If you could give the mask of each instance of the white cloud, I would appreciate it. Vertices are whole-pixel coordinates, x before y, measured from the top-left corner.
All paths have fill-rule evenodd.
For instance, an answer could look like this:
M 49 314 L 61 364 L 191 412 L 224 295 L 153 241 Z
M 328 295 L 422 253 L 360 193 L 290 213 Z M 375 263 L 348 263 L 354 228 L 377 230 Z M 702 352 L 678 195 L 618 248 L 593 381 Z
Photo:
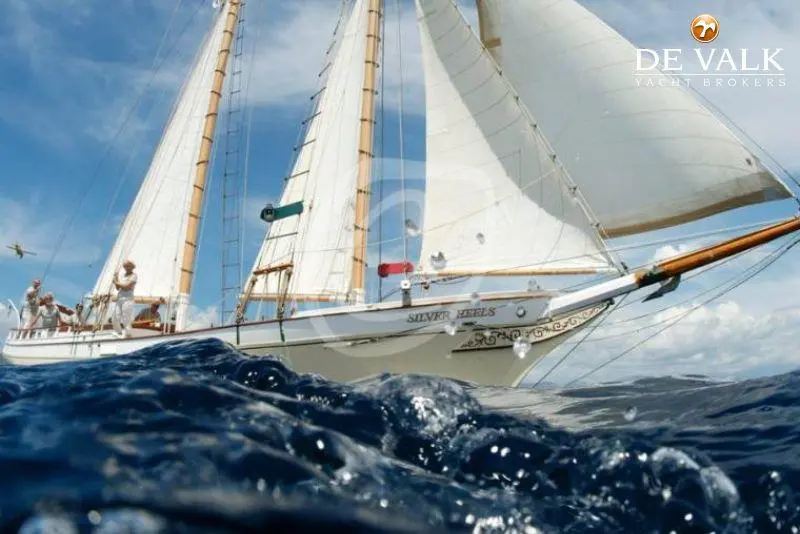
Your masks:
M 753 259 L 745 256 L 736 259 L 729 265 L 684 283 L 673 293 L 649 303 L 641 303 L 642 298 L 654 289 L 648 289 L 632 294 L 620 309 L 611 314 L 547 380 L 565 384 L 644 341 L 631 352 L 589 377 L 593 381 L 607 381 L 645 375 L 703 374 L 716 378 L 749 377 L 783 372 L 800 366 L 800 359 L 793 347 L 795 334 L 800 326 L 800 306 L 787 296 L 800 292 L 800 276 L 786 269 L 800 260 L 800 253 L 792 251 L 765 271 L 741 286 L 710 302 L 704 302 L 729 285 L 727 281 L 753 265 Z M 591 330 L 590 326 L 548 356 L 536 369 L 527 382 L 534 382 Z
M 38 264 L 49 262 L 52 254 L 56 247 L 65 217 L 48 211 L 41 207 L 40 202 L 35 198 L 27 203 L 10 198 L 0 196 L 0 243 L 2 247 L 0 258 L 13 258 L 16 254 L 5 246 L 18 241 L 26 250 L 34 251 L 37 255 L 27 255 L 23 260 Z M 61 246 L 61 252 L 55 257 L 54 264 L 87 264 L 100 258 L 101 249 L 91 241 L 95 233 L 81 227 L 68 232 Z M 46 210 L 49 217 L 41 216 Z

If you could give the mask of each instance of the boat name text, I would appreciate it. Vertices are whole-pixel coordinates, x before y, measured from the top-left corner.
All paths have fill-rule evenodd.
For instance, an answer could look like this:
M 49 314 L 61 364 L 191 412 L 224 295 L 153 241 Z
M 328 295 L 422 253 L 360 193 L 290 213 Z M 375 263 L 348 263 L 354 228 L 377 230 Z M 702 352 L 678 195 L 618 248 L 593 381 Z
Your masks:
M 465 319 L 485 317 L 494 317 L 496 312 L 496 307 L 489 307 L 487 308 L 469 308 L 458 310 L 454 318 L 452 311 L 446 310 L 442 311 L 422 312 L 409 314 L 407 321 L 409 323 L 422 323 L 433 322 L 456 319 Z

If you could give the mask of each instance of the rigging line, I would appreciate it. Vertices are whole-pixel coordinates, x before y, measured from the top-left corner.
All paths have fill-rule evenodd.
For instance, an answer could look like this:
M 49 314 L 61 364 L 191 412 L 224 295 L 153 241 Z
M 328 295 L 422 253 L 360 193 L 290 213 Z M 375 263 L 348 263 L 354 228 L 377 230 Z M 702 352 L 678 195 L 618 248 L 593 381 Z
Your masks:
M 128 173 L 141 146 L 145 141 L 145 136 L 140 136 L 136 142 L 136 146 L 130 150 L 130 154 L 125 164 L 116 188 L 109 201 L 103 220 L 100 232 L 100 236 L 104 235 L 111 217 L 111 213 L 118 198 L 124 184 L 128 178 Z M 180 40 L 191 26 L 200 10 L 199 4 L 192 13 L 190 17 L 178 34 L 171 46 L 165 53 L 157 67 L 156 74 L 161 70 L 172 52 L 175 48 Z M 165 99 L 169 89 L 164 86 L 157 94 L 153 104 L 147 113 L 143 122 L 147 123 Z M 173 18 L 182 0 L 178 0 L 175 11 L 174 10 L 172 16 Z M 174 113 L 174 107 L 174 103 L 170 112 L 170 118 Z M 155 62 L 159 58 L 154 58 L 153 68 L 156 68 Z M 172 17 L 171 19 L 168 28 L 172 26 Z M 196 61 L 197 55 L 195 55 L 192 64 Z M 179 93 L 183 90 L 182 86 Z
M 625 301 L 630 294 L 630 293 L 624 295 L 617 302 L 611 310 L 607 313 L 586 332 L 579 342 L 578 342 L 572 347 L 541 377 L 533 384 L 532 389 L 534 389 L 543 381 L 565 361 L 590 336 L 595 332 L 612 313 L 618 309 L 619 305 Z M 544 358 L 539 359 L 530 370 L 532 371 Z
M 254 263 L 256 267 L 261 267 L 271 255 L 271 261 L 276 261 L 275 252 L 278 246 L 278 240 L 267 241 L 273 229 L 278 227 L 273 224 L 266 231 Z M 340 29 L 346 13 L 348 0 L 340 0 L 339 15 L 330 38 L 330 43 L 323 55 L 323 65 L 327 64 L 328 59 L 338 45 Z M 328 74 L 324 77 L 320 76 L 315 91 L 309 100 L 306 110 L 305 116 L 310 117 L 320 107 L 325 97 L 324 92 L 328 79 Z M 300 146 L 301 141 L 316 125 L 316 119 L 307 122 L 298 128 L 294 146 Z M 297 149 L 293 156 L 289 158 L 283 176 L 290 176 L 297 165 L 305 148 Z M 279 198 L 283 199 L 290 187 L 294 187 L 293 180 L 284 180 L 281 185 Z M 265 305 L 264 301 L 258 300 L 256 308 L 256 316 L 262 315 Z M 296 238 L 294 238 L 285 255 L 290 258 L 294 253 Z M 290 233 L 296 235 L 300 229 L 300 221 L 297 217 L 294 223 L 295 231 Z M 248 276 L 248 285 L 250 284 L 253 276 L 252 272 Z M 265 290 L 268 286 L 266 276 L 264 282 Z M 305 168 L 310 169 L 309 163 L 305 161 Z
M 144 202 L 144 196 L 137 196 L 125 219 L 121 233 L 127 228 L 135 227 L 137 222 L 140 223 L 144 220 L 147 220 L 157 203 L 152 202 L 148 205 L 145 212 L 141 213 L 136 213 L 137 208 Z M 145 229 L 145 225 L 139 224 L 138 230 L 129 237 L 128 241 L 125 247 L 120 247 L 118 260 L 128 256 Z M 166 185 L 168 181 L 162 180 L 154 186 L 152 181 L 142 185 L 142 192 L 145 186 L 150 186 L 147 190 L 149 193 L 152 188 L 156 188 L 152 197 L 157 198 L 160 192 Z M 201 47 L 195 56 L 193 61 L 192 68 L 194 68 L 201 59 L 203 47 Z M 189 201 L 187 196 L 182 217 L 186 218 L 189 208 Z M 179 152 L 175 151 L 170 156 L 169 161 L 165 163 L 171 166 Z M 206 36 L 203 42 L 203 45 L 207 44 L 213 33 L 213 28 Z M 192 100 L 187 102 L 197 103 L 198 99 L 204 98 L 199 94 L 195 94 Z M 188 77 L 181 88 L 180 95 L 188 87 L 189 81 Z M 178 107 L 177 99 L 172 110 L 173 116 Z M 173 272 L 173 280 L 170 287 L 174 289 L 175 282 L 174 278 L 177 274 Z M 167 234 L 162 235 L 161 247 L 163 247 Z M 200 141 L 198 137 L 196 150 L 199 150 Z M 111 284 L 108 287 L 108 294 L 111 294 Z M 139 216 L 135 219 L 131 217 L 135 214 Z M 177 242 L 180 243 L 182 238 L 179 237 Z M 105 261 L 108 265 L 109 258 Z M 118 269 L 119 265 L 113 268 Z M 177 261 L 176 257 L 173 261 Z
M 380 143 L 379 147 L 381 156 L 379 163 L 379 168 L 380 180 L 378 186 L 379 205 L 383 203 L 384 197 L 385 161 L 385 76 L 381 74 L 380 81 L 380 119 L 381 123 L 380 134 Z M 378 261 L 379 266 L 382 262 L 382 248 L 383 230 L 382 217 L 377 217 L 377 229 L 378 239 L 377 243 Z M 385 22 L 386 16 L 381 17 L 381 35 L 384 37 L 380 40 L 381 52 L 380 64 L 385 68 L 386 64 L 385 59 Z M 378 302 L 382 302 L 383 298 L 383 278 L 378 276 Z
M 660 314 L 674 308 L 680 307 L 702 296 L 713 292 L 724 286 L 734 283 L 744 274 L 758 268 L 765 260 L 764 258 L 757 263 L 723 282 L 701 292 L 695 294 L 679 302 L 636 317 L 610 322 L 605 326 L 611 326 L 636 321 Z M 663 321 L 650 325 L 638 327 L 606 336 L 586 341 L 588 342 L 597 342 L 631 335 L 645 331 L 658 326 L 672 319 L 668 318 Z M 781 249 L 787 247 L 787 245 L 782 245 L 765 257 L 767 259 L 780 252 Z M 619 308 L 621 309 L 636 303 L 636 302 L 629 303 Z M 711 269 L 707 269 L 703 272 L 706 272 Z
M 245 157 L 243 175 L 243 194 L 240 203 L 240 223 L 241 238 L 239 255 L 240 254 L 239 284 L 241 293 L 243 288 L 244 276 L 244 254 L 246 239 L 246 214 L 249 176 L 250 151 L 252 136 L 252 123 L 254 108 L 251 104 L 248 108 L 247 124 L 245 135 Z M 251 50 L 249 72 L 245 87 L 244 96 L 245 102 L 249 98 L 252 81 L 253 76 L 256 52 L 261 34 L 261 26 L 260 19 L 256 17 L 255 30 L 255 34 Z M 266 18 L 265 12 L 267 3 L 264 1 L 258 3 L 262 6 L 262 10 L 259 14 Z
M 408 261 L 408 235 L 405 229 L 405 222 L 407 218 L 407 214 L 405 176 L 404 143 L 403 112 L 404 114 L 403 104 L 404 102 L 403 97 L 404 87 L 402 25 L 402 12 L 399 0 L 395 0 L 397 15 L 398 68 L 399 72 L 398 105 L 399 152 L 400 164 L 399 168 L 401 195 L 401 207 L 403 247 L 403 259 L 404 263 Z M 403 268 L 404 276 L 407 281 L 409 278 L 409 273 Z
M 174 21 L 174 16 L 183 0 L 177 0 L 176 6 L 168 22 L 168 26 L 163 34 L 151 65 L 151 77 L 145 85 L 131 108 L 129 108 L 122 123 L 107 146 L 105 151 L 98 161 L 87 185 L 74 211 L 68 218 L 57 238 L 55 247 L 41 277 L 42 283 L 45 280 L 59 252 L 67 233 L 73 224 L 82 206 L 98 177 L 101 166 L 110 153 L 120 135 L 149 88 L 152 84 L 163 63 L 156 68 L 155 65 Z
M 776 251 L 773 258 L 759 269 L 737 283 L 704 301 L 680 315 L 674 320 L 656 332 L 630 347 L 621 353 L 611 358 L 605 362 L 586 373 L 568 382 L 564 387 L 565 389 L 572 385 L 584 379 L 623 357 L 676 324 L 705 305 L 715 300 L 742 285 L 765 270 L 779 259 L 800 242 L 800 238 L 797 238 L 781 251 Z
M 715 269 L 720 268 L 727 264 L 743 258 L 748 254 L 755 251 L 758 247 L 746 250 L 728 258 L 712 264 L 689 275 L 681 279 L 684 283 L 687 281 L 703 275 Z M 723 285 L 736 278 L 735 276 L 722 283 L 695 295 L 695 297 L 705 294 Z M 638 318 L 631 318 L 613 322 L 612 324 L 617 324 L 634 321 Z M 651 314 L 670 309 L 668 308 L 663 308 L 659 311 L 646 314 L 640 317 L 645 317 Z M 635 303 L 629 303 L 622 307 L 623 308 L 627 307 Z M 679 305 L 686 301 L 673 305 L 674 306 Z
M 509 93 L 513 95 L 514 99 L 523 115 L 528 122 L 529 128 L 537 140 L 539 145 L 557 160 L 556 168 L 562 168 L 564 179 L 559 181 L 566 184 L 569 190 L 575 192 L 575 197 L 589 224 L 595 228 L 596 238 L 599 242 L 601 253 L 605 252 L 608 260 L 620 273 L 627 272 L 621 265 L 621 261 L 608 251 L 604 242 L 608 236 L 600 221 L 583 195 L 582 191 L 573 180 L 554 148 L 539 128 L 533 125 L 539 125 L 517 91 L 503 73 L 502 67 L 498 65 L 494 58 L 488 51 L 454 0 L 451 0 L 451 5 L 474 38 L 482 45 L 482 54 L 494 67 L 500 79 L 506 87 Z

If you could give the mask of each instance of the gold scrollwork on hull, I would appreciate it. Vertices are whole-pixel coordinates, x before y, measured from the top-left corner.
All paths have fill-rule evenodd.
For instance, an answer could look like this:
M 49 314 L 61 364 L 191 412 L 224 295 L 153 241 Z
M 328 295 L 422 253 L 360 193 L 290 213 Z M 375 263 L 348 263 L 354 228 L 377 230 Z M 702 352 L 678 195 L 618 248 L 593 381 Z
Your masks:
M 453 352 L 512 347 L 516 339 L 523 336 L 527 337 L 531 343 L 538 343 L 563 334 L 576 328 L 595 318 L 608 307 L 610 303 L 603 303 L 596 306 L 579 311 L 570 315 L 531 327 L 519 327 L 492 329 L 475 332 L 471 337 L 456 348 Z

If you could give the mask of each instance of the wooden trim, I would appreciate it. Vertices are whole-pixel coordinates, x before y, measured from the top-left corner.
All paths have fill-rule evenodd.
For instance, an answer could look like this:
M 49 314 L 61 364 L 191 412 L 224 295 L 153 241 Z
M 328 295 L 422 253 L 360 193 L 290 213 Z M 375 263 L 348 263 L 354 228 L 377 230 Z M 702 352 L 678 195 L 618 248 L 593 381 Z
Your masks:
M 502 43 L 501 38 L 496 35 L 492 35 L 489 31 L 489 24 L 490 17 L 488 13 L 488 7 L 485 2 L 485 0 L 476 0 L 476 6 L 478 17 L 479 37 L 484 46 L 492 52 L 492 49 L 499 47 Z
M 365 60 L 358 156 L 358 171 L 356 186 L 353 257 L 351 280 L 351 289 L 360 293 L 365 289 L 366 272 L 369 200 L 370 196 L 369 189 L 371 178 L 371 168 L 373 156 L 377 60 L 381 35 L 381 24 L 380 24 L 382 0 L 369 0 L 368 9 L 366 52 Z
M 197 240 L 208 171 L 223 85 L 232 43 L 238 20 L 241 0 L 228 0 L 227 8 L 226 21 L 213 80 L 202 136 L 188 218 L 188 223 L 183 254 L 179 287 L 181 294 L 188 296 L 191 292 L 197 249 Z
M 634 274 L 640 287 L 653 284 L 718 261 L 792 233 L 800 229 L 800 216 L 796 216 L 783 222 L 775 224 L 736 238 L 670 259 L 658 263 L 652 269 L 640 271 Z
M 269 274 L 275 272 L 284 270 L 289 269 L 293 267 L 293 262 L 286 262 L 284 263 L 278 264 L 271 266 L 269 266 L 254 270 L 252 273 L 253 276 L 259 276 Z

